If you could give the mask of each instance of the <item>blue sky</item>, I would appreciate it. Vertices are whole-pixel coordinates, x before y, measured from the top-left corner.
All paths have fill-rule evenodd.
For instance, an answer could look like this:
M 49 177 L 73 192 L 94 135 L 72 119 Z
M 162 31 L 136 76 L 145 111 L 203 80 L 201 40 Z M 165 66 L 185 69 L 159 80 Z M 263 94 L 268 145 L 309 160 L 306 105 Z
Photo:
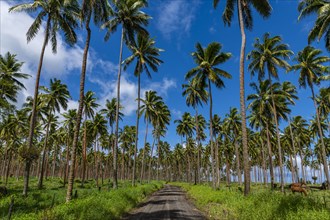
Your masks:
M 185 82 L 184 77 L 185 73 L 195 65 L 190 54 L 194 51 L 196 42 L 200 42 L 204 47 L 215 40 L 223 45 L 223 52 L 232 52 L 232 58 L 220 67 L 232 74 L 232 79 L 225 81 L 226 88 L 220 90 L 214 89 L 214 112 L 223 118 L 231 106 L 239 108 L 239 57 L 241 42 L 241 37 L 236 16 L 231 27 L 225 26 L 221 20 L 221 16 L 225 1 L 221 1 L 216 11 L 213 8 L 211 0 L 150 0 L 149 8 L 142 10 L 153 17 L 147 29 L 155 40 L 158 47 L 165 50 L 160 57 L 164 62 L 160 67 L 158 73 L 154 73 L 151 80 L 143 74 L 142 81 L 142 90 L 156 90 L 164 99 L 172 114 L 172 121 L 165 139 L 173 146 L 181 140 L 176 134 L 173 120 L 178 119 L 186 111 L 194 113 L 193 109 L 189 108 L 185 105 L 185 98 L 181 96 L 182 91 L 181 86 Z M 261 37 L 265 32 L 269 32 L 273 35 L 280 35 L 285 43 L 289 44 L 290 48 L 296 54 L 307 45 L 307 35 L 314 22 L 314 17 L 309 17 L 298 22 L 297 0 L 270 0 L 273 10 L 271 17 L 266 20 L 254 13 L 254 27 L 252 32 L 247 31 L 247 53 L 252 50 L 252 45 L 256 37 Z M 112 36 L 108 42 L 104 42 L 105 31 L 93 26 L 85 92 L 90 89 L 95 92 L 100 104 L 104 105 L 106 99 L 110 99 L 116 95 L 116 77 L 118 68 L 119 46 L 119 31 Z M 8 51 L 17 54 L 19 59 L 24 62 L 23 71 L 35 76 L 37 66 L 43 38 L 43 30 L 41 29 L 37 37 L 27 45 L 25 35 L 34 18 L 29 15 L 22 13 L 8 13 L 9 6 L 19 1 L 0 1 L 0 53 L 3 54 Z M 78 30 L 79 42 L 72 48 L 67 47 L 59 38 L 58 53 L 53 56 L 49 47 L 46 53 L 42 75 L 41 85 L 48 85 L 50 78 L 56 77 L 67 83 L 73 99 L 69 103 L 69 108 L 77 108 L 82 53 L 85 39 L 84 31 Z M 137 79 L 133 76 L 133 66 L 123 73 L 122 84 L 122 102 L 126 116 L 119 126 L 130 125 L 135 125 L 135 116 L 137 89 Z M 315 112 L 309 89 L 299 89 L 298 94 L 300 99 L 292 109 L 292 116 L 301 115 L 309 120 Z M 22 104 L 27 96 L 32 94 L 34 85 L 34 77 L 24 82 L 28 89 L 20 94 L 18 106 Z M 296 85 L 298 80 L 298 73 L 291 72 L 287 74 L 283 69 L 280 73 L 280 81 L 290 81 Z M 249 82 L 257 82 L 256 77 L 252 78 L 246 67 L 246 95 L 251 94 Z M 145 126 L 141 119 L 139 148 L 142 144 Z M 324 47 L 323 39 L 319 42 L 314 42 L 313 46 L 322 49 L 324 54 L 328 54 Z M 208 119 L 208 104 L 198 110 Z M 129 57 L 130 53 L 126 48 L 123 54 L 123 58 Z M 281 127 L 286 126 L 286 122 L 282 122 Z M 149 135 L 148 141 L 151 142 L 151 135 Z

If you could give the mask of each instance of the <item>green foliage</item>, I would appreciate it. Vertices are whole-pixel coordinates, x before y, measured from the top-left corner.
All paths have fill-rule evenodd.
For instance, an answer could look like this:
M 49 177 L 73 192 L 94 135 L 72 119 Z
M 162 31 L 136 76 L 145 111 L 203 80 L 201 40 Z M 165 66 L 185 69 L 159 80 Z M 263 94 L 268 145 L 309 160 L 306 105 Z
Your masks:
M 30 184 L 31 190 L 27 197 L 22 197 L 21 190 L 23 184 L 21 180 L 17 181 L 12 178 L 9 182 L 9 189 L 10 195 L 0 199 L 0 219 L 7 217 L 11 196 L 14 196 L 14 211 L 11 219 L 29 220 L 30 219 L 102 219 L 117 219 L 125 213 L 134 207 L 144 199 L 148 195 L 162 187 L 162 182 L 153 182 L 149 184 L 141 185 L 133 187 L 127 182 L 120 182 L 118 191 L 108 187 L 106 180 L 100 191 L 95 187 L 94 180 L 86 181 L 85 188 L 79 188 L 80 183 L 76 183 L 75 187 L 78 193 L 78 197 L 69 203 L 65 203 L 66 188 L 63 187 L 63 183 L 57 179 L 45 180 L 45 188 L 42 190 L 37 190 L 37 179 L 32 179 Z
M 322 219 L 330 219 L 330 192 L 319 191 L 321 192 L 314 191 L 306 197 L 299 194 L 293 194 L 287 191 L 285 195 L 277 191 L 271 191 L 268 189 L 259 188 L 251 193 L 248 197 L 244 197 L 242 193 L 238 190 L 237 186 L 233 186 L 229 189 L 222 188 L 221 190 L 215 191 L 210 187 L 205 185 L 194 185 L 194 186 L 184 183 L 175 184 L 184 188 L 193 199 L 198 207 L 205 212 L 210 219 L 248 219 L 252 220 L 267 219 L 271 220 L 296 219 L 313 219 L 317 220 Z

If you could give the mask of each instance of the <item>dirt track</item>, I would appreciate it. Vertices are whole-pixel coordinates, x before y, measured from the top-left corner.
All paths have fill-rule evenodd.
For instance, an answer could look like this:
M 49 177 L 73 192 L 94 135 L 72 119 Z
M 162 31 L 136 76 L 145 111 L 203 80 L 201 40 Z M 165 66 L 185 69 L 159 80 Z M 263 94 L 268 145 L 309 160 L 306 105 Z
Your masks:
M 170 220 L 174 219 L 179 220 L 205 220 L 206 218 L 187 200 L 184 192 L 178 187 L 174 186 L 166 185 L 164 188 L 155 193 L 144 203 L 140 205 L 137 209 L 133 210 L 130 214 L 126 215 L 123 219 L 128 220 L 152 220 L 150 219 L 159 220 Z

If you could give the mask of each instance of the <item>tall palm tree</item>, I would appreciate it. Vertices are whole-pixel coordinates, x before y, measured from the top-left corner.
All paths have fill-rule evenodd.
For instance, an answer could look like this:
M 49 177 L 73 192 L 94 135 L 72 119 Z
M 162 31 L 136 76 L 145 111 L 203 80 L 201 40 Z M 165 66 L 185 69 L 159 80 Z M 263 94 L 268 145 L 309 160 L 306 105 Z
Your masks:
M 127 44 L 132 44 L 134 41 L 134 37 L 135 33 L 139 33 L 143 35 L 148 35 L 147 30 L 143 26 L 148 25 L 148 21 L 151 17 L 139 10 L 147 5 L 147 0 L 122 0 L 120 1 L 116 0 L 112 0 L 111 2 L 113 12 L 112 17 L 110 20 L 103 24 L 103 28 L 107 28 L 107 33 L 105 37 L 105 41 L 109 39 L 110 35 L 116 31 L 118 26 L 122 25 L 121 38 L 119 57 L 119 65 L 117 81 L 117 99 L 118 103 L 116 111 L 116 116 L 115 139 L 115 148 L 118 149 L 118 140 L 119 118 L 120 94 L 120 86 L 122 58 L 123 45 L 124 39 Z M 114 182 L 113 187 L 116 188 L 118 187 L 117 178 L 117 154 L 114 150 L 113 170 Z
M 311 30 L 308 36 L 308 42 L 309 44 L 313 41 L 317 39 L 320 40 L 323 35 L 324 35 L 325 45 L 326 47 L 330 52 L 330 2 L 329 0 L 302 0 L 299 4 L 298 6 L 298 10 L 300 13 L 298 20 L 309 15 L 313 14 L 317 14 L 317 18 L 314 26 Z
M 329 117 L 328 117 L 330 113 L 330 87 L 326 87 L 328 88 L 321 88 L 319 92 L 319 94 L 316 98 L 317 104 L 318 104 L 319 112 L 322 117 L 326 118 L 328 125 L 328 133 L 330 136 L 330 124 Z
M 321 142 L 321 147 L 322 157 L 325 175 L 327 180 L 329 189 L 330 189 L 330 180 L 328 164 L 326 158 L 326 153 L 324 140 L 323 133 L 320 122 L 320 115 L 318 110 L 318 106 L 316 101 L 314 89 L 314 85 L 319 84 L 319 77 L 329 73 L 329 66 L 323 66 L 323 63 L 326 63 L 330 61 L 330 57 L 326 56 L 321 56 L 322 51 L 311 46 L 307 46 L 301 51 L 300 51 L 295 59 L 299 63 L 293 66 L 292 65 L 292 70 L 299 71 L 299 85 L 305 89 L 307 84 L 310 88 L 312 93 L 312 97 L 316 111 L 317 122 L 318 126 L 318 131 Z
M 95 93 L 91 91 L 87 91 L 85 95 L 84 94 L 83 107 L 83 115 L 85 116 L 84 121 L 84 130 L 83 134 L 82 151 L 82 186 L 83 186 L 85 181 L 85 177 L 87 161 L 87 125 L 86 125 L 88 117 L 93 119 L 95 114 L 95 109 L 99 107 L 99 104 L 96 103 L 96 100 Z
M 214 179 L 215 175 L 214 170 L 214 159 L 213 151 L 214 153 L 213 144 L 213 136 L 212 117 L 213 119 L 212 108 L 213 103 L 212 96 L 212 92 L 211 83 L 214 83 L 217 88 L 222 88 L 225 86 L 222 77 L 227 78 L 231 78 L 231 75 L 227 72 L 217 67 L 218 65 L 223 63 L 227 61 L 231 57 L 231 53 L 225 53 L 221 51 L 222 45 L 216 42 L 214 42 L 209 44 L 206 48 L 202 48 L 201 44 L 199 43 L 196 44 L 196 50 L 198 51 L 192 53 L 192 56 L 197 66 L 187 72 L 185 78 L 188 79 L 196 78 L 196 80 L 202 81 L 208 85 L 209 92 L 210 108 L 210 136 L 212 164 L 213 183 L 213 187 L 215 187 L 215 183 Z
M 162 104 L 162 97 L 158 96 L 156 91 L 146 91 L 145 94 L 145 99 L 141 99 L 142 105 L 140 109 L 140 115 L 144 114 L 144 121 L 146 125 L 146 129 L 144 141 L 144 148 L 146 147 L 148 130 L 148 127 L 150 123 L 154 124 L 157 114 L 157 110 Z M 144 149 L 142 157 L 141 180 L 141 182 L 144 178 L 145 155 L 146 149 Z
M 77 26 L 76 14 L 78 11 L 78 4 L 76 0 L 69 1 L 63 0 L 36 0 L 32 3 L 25 3 L 14 6 L 9 9 L 10 12 L 19 12 L 24 11 L 33 13 L 37 11 L 38 13 L 36 18 L 30 27 L 26 34 L 28 43 L 37 35 L 43 20 L 46 20 L 46 25 L 45 29 L 44 40 L 41 51 L 37 73 L 33 100 L 32 115 L 30 123 L 30 129 L 29 136 L 27 140 L 27 146 L 30 150 L 33 146 L 33 142 L 34 130 L 36 122 L 36 113 L 38 96 L 39 84 L 45 49 L 49 41 L 51 41 L 53 54 L 57 52 L 57 34 L 59 30 L 64 32 L 65 41 L 70 45 L 76 44 L 77 38 L 74 30 Z M 26 160 L 25 164 L 24 181 L 23 195 L 26 196 L 28 190 L 29 174 L 31 162 L 32 161 Z
M 18 91 L 22 89 L 26 89 L 24 85 L 20 80 L 23 79 L 27 79 L 30 75 L 24 73 L 20 73 L 23 62 L 19 62 L 16 58 L 16 55 L 8 52 L 3 56 L 0 53 L 0 106 L 1 110 L 10 107 L 10 103 L 8 101 L 12 101 L 16 102 L 16 98 Z
M 85 78 L 87 66 L 87 60 L 91 37 L 91 32 L 90 23 L 92 19 L 94 23 L 97 26 L 107 21 L 110 15 L 110 8 L 107 1 L 99 0 L 83 0 L 82 3 L 80 13 L 81 22 L 83 23 L 87 33 L 85 42 L 80 79 L 79 98 L 79 102 L 77 114 L 77 125 L 75 129 L 74 135 L 71 156 L 72 154 L 72 165 L 70 168 L 69 180 L 68 184 L 66 200 L 68 202 L 71 200 L 72 196 L 74 176 L 76 159 L 76 149 L 77 149 L 80 126 L 82 116 L 83 108 L 85 82 Z
M 261 80 L 263 79 L 265 75 L 267 69 L 268 75 L 268 79 L 271 85 L 272 83 L 272 77 L 278 80 L 278 67 L 284 68 L 288 71 L 290 69 L 290 65 L 286 61 L 293 53 L 286 44 L 283 44 L 280 36 L 271 37 L 269 33 L 265 33 L 262 39 L 256 38 L 254 45 L 253 45 L 255 49 L 250 52 L 247 56 L 247 59 L 252 61 L 249 65 L 249 69 L 252 75 L 254 75 L 256 71 L 258 74 L 258 79 Z M 279 160 L 280 171 L 281 183 L 281 191 L 284 192 L 284 180 L 282 154 L 277 114 L 272 90 L 272 86 L 270 86 L 271 93 L 272 99 L 272 107 L 276 128 L 277 140 Z
M 141 81 L 141 74 L 144 70 L 149 78 L 151 78 L 151 74 L 148 68 L 151 68 L 154 72 L 158 72 L 158 67 L 163 61 L 158 58 L 162 50 L 156 47 L 155 46 L 155 41 L 147 36 L 141 34 L 137 34 L 137 40 L 133 42 L 129 47 L 133 54 L 124 61 L 125 65 L 124 70 L 126 69 L 128 65 L 136 59 L 136 64 L 134 74 L 138 79 L 138 99 L 137 97 L 138 105 L 137 110 L 136 115 L 137 113 L 136 130 L 136 136 L 134 154 L 132 184 L 134 187 L 136 176 L 136 153 L 138 146 L 138 138 L 140 113 L 140 103 Z
M 197 164 L 197 169 L 198 183 L 200 180 L 200 166 L 200 160 L 201 154 L 199 146 L 200 146 L 199 122 L 198 111 L 197 107 L 200 105 L 202 106 L 203 103 L 207 103 L 208 98 L 208 94 L 205 88 L 206 86 L 204 81 L 199 81 L 197 78 L 196 80 L 192 80 L 187 83 L 189 84 L 183 84 L 182 86 L 183 90 L 182 95 L 187 97 L 186 98 L 186 105 L 188 106 L 192 106 L 196 112 L 195 117 L 196 142 L 197 144 L 198 153 Z
M 242 38 L 240 54 L 240 104 L 242 119 L 242 137 L 243 149 L 244 171 L 244 194 L 248 195 L 250 191 L 250 170 L 248 150 L 248 143 L 246 125 L 245 95 L 244 74 L 244 65 L 245 55 L 246 39 L 245 28 L 252 31 L 253 23 L 253 19 L 252 14 L 251 7 L 255 8 L 259 14 L 266 18 L 270 16 L 272 8 L 268 0 L 226 0 L 226 5 L 222 17 L 224 23 L 230 26 L 233 19 L 234 12 L 236 5 L 238 13 L 239 23 Z M 215 9 L 221 0 L 213 0 L 213 5 Z
M 68 99 L 70 98 L 70 94 L 68 89 L 66 85 L 61 82 L 62 81 L 55 78 L 50 80 L 50 84 L 49 88 L 42 86 L 39 88 L 44 92 L 41 96 L 45 106 L 47 113 L 47 120 L 45 137 L 43 149 L 42 153 L 42 157 L 41 168 L 38 183 L 38 187 L 40 190 L 43 186 L 43 180 L 45 163 L 46 155 L 48 155 L 48 148 L 47 144 L 48 144 L 49 133 L 51 125 L 51 123 L 55 123 L 53 122 L 55 121 L 50 119 L 54 118 L 56 112 L 60 112 L 60 110 L 61 106 L 65 111 L 67 108 Z

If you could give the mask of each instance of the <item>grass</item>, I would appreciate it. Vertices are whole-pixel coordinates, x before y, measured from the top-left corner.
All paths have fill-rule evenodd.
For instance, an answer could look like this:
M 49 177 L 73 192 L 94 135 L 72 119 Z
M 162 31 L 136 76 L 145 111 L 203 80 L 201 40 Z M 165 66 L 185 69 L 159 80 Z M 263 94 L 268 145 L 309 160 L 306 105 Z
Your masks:
M 132 187 L 130 182 L 119 182 L 119 188 L 113 191 L 108 182 L 102 186 L 101 191 L 97 189 L 93 180 L 87 181 L 84 188 L 79 187 L 81 183 L 76 182 L 74 187 L 77 191 L 79 197 L 67 204 L 65 201 L 66 189 L 60 179 L 52 179 L 46 180 L 44 189 L 40 190 L 36 189 L 37 179 L 31 179 L 29 195 L 25 198 L 22 195 L 23 180 L 10 179 L 8 186 L 10 195 L 0 198 L 0 219 L 7 219 L 10 201 L 14 196 L 14 209 L 12 219 L 28 220 L 43 219 L 82 219 L 118 219 L 126 212 L 133 208 L 150 194 L 155 191 L 161 188 L 163 184 L 162 182 L 153 182 L 143 185 L 139 184 L 135 187 Z
M 313 191 L 306 197 L 299 194 L 293 194 L 287 190 L 285 194 L 265 188 L 262 186 L 252 186 L 252 192 L 249 196 L 245 197 L 235 184 L 230 188 L 222 188 L 219 190 L 213 190 L 209 185 L 190 185 L 186 183 L 174 183 L 172 184 L 180 186 L 186 190 L 195 203 L 197 207 L 206 213 L 207 217 L 211 219 L 230 219 L 269 220 L 283 220 L 288 219 L 292 220 L 296 219 L 303 220 L 326 220 L 330 219 L 330 191 Z

